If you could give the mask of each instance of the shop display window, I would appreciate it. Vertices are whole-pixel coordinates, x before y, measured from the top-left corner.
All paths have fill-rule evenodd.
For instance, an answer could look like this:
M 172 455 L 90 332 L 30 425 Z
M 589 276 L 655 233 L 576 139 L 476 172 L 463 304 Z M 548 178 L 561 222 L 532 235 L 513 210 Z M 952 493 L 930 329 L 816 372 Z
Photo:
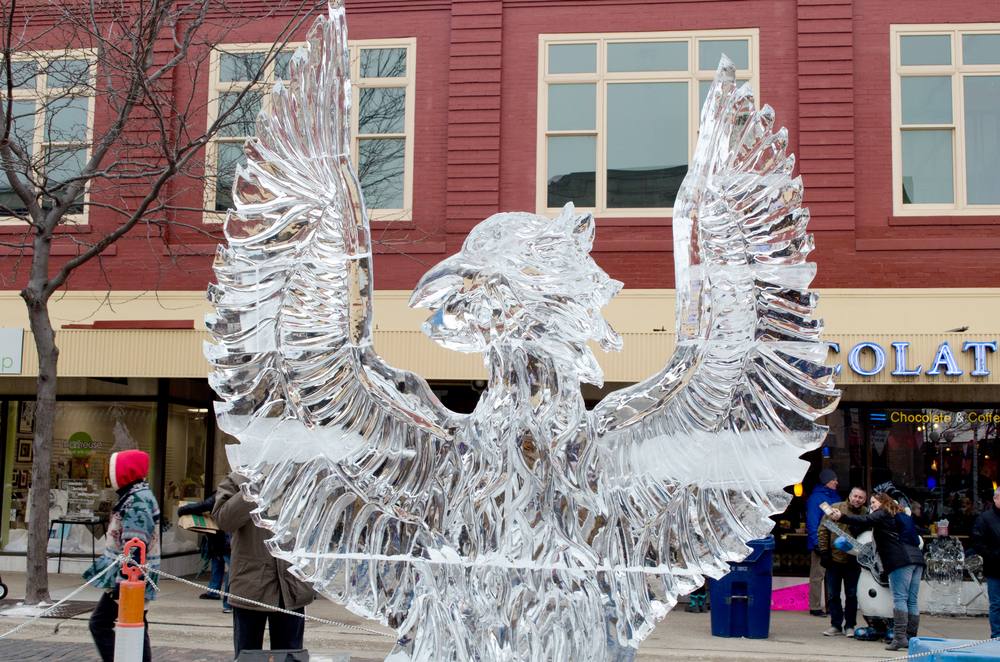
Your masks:
M 179 501 L 201 501 L 228 471 L 223 448 L 215 450 L 215 477 L 208 479 L 212 435 L 215 431 L 208 404 L 168 404 L 165 423 L 159 419 L 157 403 L 148 401 L 66 401 L 57 403 L 49 487 L 52 491 L 50 518 L 107 518 L 118 497 L 112 488 L 109 472 L 111 453 L 132 449 L 142 450 L 150 455 L 149 481 L 157 495 L 167 528 Z M 11 404 L 7 435 L 12 442 L 7 450 L 4 471 L 10 482 L 8 521 L 4 522 L 4 531 L 26 529 L 32 464 L 35 403 L 30 400 Z M 162 449 L 157 447 L 158 434 L 165 435 Z M 214 483 L 206 491 L 206 480 Z
M 72 493 L 74 498 L 67 501 L 66 512 L 61 516 L 72 517 L 107 516 L 117 497 L 112 488 L 109 471 L 111 453 L 135 448 L 150 453 L 154 422 L 154 405 L 146 402 L 84 402 L 65 401 L 57 403 L 50 488 Z
M 170 404 L 167 428 L 166 461 L 164 474 L 165 488 L 161 512 L 172 514 L 179 501 L 196 502 L 203 500 L 207 496 L 205 485 L 207 440 L 208 436 L 207 418 L 209 414 L 209 408 Z
M 975 519 L 992 501 L 992 494 L 997 485 L 998 423 L 1000 419 L 1000 410 L 988 409 L 901 408 L 870 409 L 871 478 L 872 486 L 890 480 L 911 499 L 919 503 L 916 515 L 918 526 L 930 531 L 937 528 L 938 521 L 947 520 L 950 535 L 967 536 L 971 531 Z
M 810 555 L 807 545 L 806 516 L 806 501 L 816 484 L 816 477 L 821 469 L 831 468 L 839 478 L 838 492 L 845 498 L 852 486 L 867 487 L 865 463 L 866 454 L 863 413 L 859 408 L 844 407 L 833 412 L 820 421 L 830 429 L 822 448 L 803 457 L 813 464 L 802 484 L 788 488 L 794 497 L 784 512 L 774 517 L 776 524 L 774 532 L 776 543 L 774 558 L 774 574 L 779 575 L 801 576 L 809 573 Z
M 967 407 L 853 406 L 845 404 L 822 421 L 830 430 L 822 448 L 804 455 L 812 465 L 802 484 L 787 489 L 794 495 L 787 509 L 774 517 L 776 524 L 775 574 L 804 576 L 809 572 L 809 554 L 806 543 L 806 500 L 815 486 L 818 474 L 823 469 L 831 469 L 839 476 L 838 493 L 844 499 L 852 486 L 863 486 L 870 495 L 874 488 L 890 481 L 909 499 L 917 525 L 926 536 L 938 533 L 938 526 L 947 522 L 948 534 L 964 540 L 970 533 L 976 517 L 991 503 L 998 479 L 1000 409 Z
M 155 423 L 154 404 L 146 402 L 94 402 L 62 401 L 57 404 L 49 488 L 53 490 L 50 518 L 74 518 L 107 517 L 117 498 L 111 486 L 109 473 L 110 457 L 113 452 L 135 448 L 150 452 Z M 14 434 L 14 446 L 10 476 L 11 493 L 8 527 L 15 530 L 27 528 L 28 493 L 32 483 L 33 440 L 35 403 L 31 400 L 18 403 L 16 419 L 11 423 Z

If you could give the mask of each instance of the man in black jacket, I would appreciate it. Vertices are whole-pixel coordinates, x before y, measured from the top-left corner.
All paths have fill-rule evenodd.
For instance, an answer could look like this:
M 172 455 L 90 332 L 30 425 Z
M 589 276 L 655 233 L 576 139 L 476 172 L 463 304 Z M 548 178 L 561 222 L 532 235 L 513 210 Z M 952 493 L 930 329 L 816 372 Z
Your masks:
M 220 531 L 210 534 L 203 534 L 207 542 L 208 555 L 211 559 L 212 572 L 208 587 L 208 591 L 200 595 L 198 599 L 211 600 L 218 600 L 221 590 L 225 585 L 225 593 L 228 593 L 228 580 L 227 567 L 230 562 L 230 534 Z M 201 502 L 185 505 L 178 508 L 178 517 L 197 514 L 210 513 L 215 505 L 216 494 L 214 491 L 208 498 Z M 223 613 L 233 613 L 226 596 L 222 595 Z
M 974 523 L 970 539 L 971 546 L 983 559 L 983 573 L 986 579 L 990 606 L 989 611 L 989 618 L 991 630 L 991 638 L 1000 637 L 1000 487 L 994 491 L 993 500 L 994 506 L 980 514 Z

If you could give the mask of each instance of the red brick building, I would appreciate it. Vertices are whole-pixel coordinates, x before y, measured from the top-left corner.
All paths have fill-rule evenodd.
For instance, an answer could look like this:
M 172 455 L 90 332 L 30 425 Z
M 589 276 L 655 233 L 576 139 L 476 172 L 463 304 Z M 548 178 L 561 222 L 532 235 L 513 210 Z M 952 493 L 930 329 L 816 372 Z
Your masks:
M 598 228 L 593 257 L 624 289 L 606 315 L 626 339 L 622 356 L 601 358 L 608 384 L 601 393 L 653 374 L 671 352 L 673 321 L 671 202 L 694 145 L 701 96 L 724 51 L 788 131 L 816 239 L 817 287 L 829 339 L 840 346 L 830 361 L 843 364 L 844 405 L 832 418 L 828 448 L 812 455 L 814 469 L 835 468 L 842 482 L 870 487 L 890 478 L 922 502 L 927 519 L 979 512 L 982 492 L 997 479 L 997 434 L 992 412 L 1000 410 L 999 287 L 993 268 L 1000 251 L 1000 3 L 977 0 L 893 2 L 879 0 L 346 0 L 356 96 L 355 151 L 373 215 L 378 350 L 389 362 L 427 376 L 443 399 L 456 408 L 470 407 L 482 372 L 478 357 L 451 356 L 419 336 L 420 315 L 404 308 L 410 289 L 430 266 L 457 251 L 471 227 L 494 212 L 519 210 L 551 215 L 566 199 L 594 212 Z M 193 230 L 178 229 L 159 244 L 145 237 L 123 239 L 101 269 L 95 263 L 82 268 L 54 312 L 63 352 L 60 387 L 74 406 L 98 411 L 105 424 L 92 438 L 111 431 L 110 402 L 132 400 L 139 441 L 159 451 L 158 488 L 169 502 L 170 483 L 218 482 L 223 461 L 210 417 L 201 348 L 202 293 L 211 278 L 211 242 Z M 275 38 L 276 22 L 261 21 L 213 54 L 211 71 L 193 83 L 206 104 L 205 121 L 212 119 L 262 46 Z M 19 408 L 32 397 L 34 357 L 29 334 L 8 349 L 19 365 L 0 378 L 7 439 L 18 439 Z M 235 129 L 209 146 L 205 186 L 189 188 L 190 207 L 225 208 L 228 180 L 211 178 L 230 170 L 244 135 Z M 27 328 L 15 281 L 0 297 L 4 326 Z M 779 518 L 789 545 L 778 560 L 792 572 L 803 565 L 794 548 L 798 513 Z M 220 214 L 206 213 L 183 218 L 188 224 L 217 232 Z M 180 265 L 158 268 L 171 245 L 181 254 Z M 6 485 L 21 467 L 13 457 L 4 464 Z M 935 437 L 924 421 L 950 415 Z M 156 416 L 167 406 L 178 410 L 167 426 Z M 270 79 L 284 77 L 281 58 L 267 71 Z M 117 306 L 100 305 L 108 282 Z M 187 438 L 183 461 L 169 450 Z M 92 211 L 87 223 L 101 225 L 100 211 Z M 0 234 L 20 231 L 2 224 Z

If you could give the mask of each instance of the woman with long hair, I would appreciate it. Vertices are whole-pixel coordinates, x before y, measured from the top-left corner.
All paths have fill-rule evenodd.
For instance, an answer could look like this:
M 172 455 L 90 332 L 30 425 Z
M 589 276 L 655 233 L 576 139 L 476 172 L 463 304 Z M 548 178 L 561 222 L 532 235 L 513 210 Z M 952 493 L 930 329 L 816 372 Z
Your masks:
M 923 570 L 926 565 L 923 553 L 919 546 L 920 540 L 914 521 L 892 497 L 882 492 L 877 492 L 871 497 L 870 512 L 865 515 L 851 515 L 835 510 L 830 514 L 831 519 L 871 528 L 877 549 L 888 577 L 891 592 L 893 596 L 894 637 L 885 650 L 897 650 L 907 647 L 909 638 L 916 636 L 919 625 L 918 593 Z

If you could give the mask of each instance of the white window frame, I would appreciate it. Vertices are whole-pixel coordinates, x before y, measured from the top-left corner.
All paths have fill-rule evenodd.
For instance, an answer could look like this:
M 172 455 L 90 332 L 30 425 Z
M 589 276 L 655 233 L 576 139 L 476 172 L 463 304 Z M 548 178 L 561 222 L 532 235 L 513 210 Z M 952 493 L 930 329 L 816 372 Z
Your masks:
M 15 63 L 35 61 L 40 64 L 39 71 L 36 75 L 36 85 L 34 89 L 14 89 L 11 96 L 14 101 L 32 101 L 36 103 L 32 148 L 33 159 L 38 159 L 50 144 L 45 142 L 45 115 L 39 104 L 44 107 L 47 101 L 64 97 L 74 98 L 83 97 L 88 98 L 86 137 L 83 142 L 70 142 L 58 143 L 60 147 L 77 145 L 85 147 L 84 164 L 89 161 L 93 139 L 95 113 L 96 51 L 92 49 L 67 49 L 25 52 L 12 54 L 11 61 Z M 65 88 L 48 89 L 47 76 L 44 70 L 44 63 L 49 63 L 59 59 L 74 60 L 88 60 L 89 81 L 83 90 L 73 90 Z M 63 219 L 64 225 L 88 225 L 89 218 L 90 186 L 84 188 L 82 205 L 84 212 L 76 214 L 67 214 Z M 28 222 L 14 216 L 0 215 L 0 226 L 28 227 Z
M 402 87 L 406 89 L 405 125 L 403 134 L 377 134 L 381 137 L 405 139 L 403 194 L 403 207 L 396 209 L 366 209 L 371 221 L 412 221 L 413 160 L 415 125 L 416 38 L 362 40 L 349 42 L 350 72 L 353 92 L 351 110 L 352 161 L 357 169 L 360 137 L 358 131 L 359 91 L 364 88 L 377 87 Z M 268 48 L 259 43 L 221 44 L 211 54 L 210 98 L 208 105 L 208 126 L 218 117 L 221 94 L 241 91 L 245 82 L 219 82 L 221 57 L 223 53 L 267 52 Z M 360 51 L 389 48 L 406 48 L 406 76 L 391 78 L 360 78 Z M 222 223 L 225 219 L 226 213 L 214 211 L 216 194 L 215 177 L 219 142 L 243 142 L 246 138 L 216 137 L 206 145 L 206 172 L 204 194 L 204 223 Z M 265 92 L 262 107 L 266 111 L 271 103 L 269 94 L 274 82 L 274 60 L 266 66 L 264 78 L 256 87 Z M 305 42 L 286 44 L 282 51 L 292 52 Z
M 738 81 L 749 81 L 755 90 L 755 105 L 759 96 L 759 28 L 739 29 L 628 33 L 539 34 L 536 182 L 536 213 L 550 216 L 558 213 L 559 209 L 547 207 L 548 135 L 597 135 L 595 207 L 578 206 L 577 209 L 612 218 L 659 217 L 670 218 L 673 208 L 620 208 L 607 206 L 607 129 L 605 125 L 608 83 L 649 82 L 688 82 L 689 112 L 688 163 L 693 155 L 698 133 L 700 113 L 700 82 L 713 80 L 717 69 L 703 70 L 698 68 L 698 45 L 700 41 L 748 40 L 748 69 L 737 70 L 736 77 Z M 664 41 L 688 41 L 688 72 L 607 72 L 607 43 L 659 42 Z M 549 83 L 595 83 L 597 87 L 597 114 L 595 131 L 547 131 Z M 548 74 L 548 46 L 597 43 L 597 60 L 596 73 Z
M 893 215 L 898 216 L 921 216 L 960 215 L 969 216 L 1000 215 L 1000 205 L 968 205 L 967 200 L 966 157 L 965 142 L 963 78 L 967 75 L 983 74 L 1000 76 L 1000 65 L 962 65 L 961 36 L 967 34 L 1000 34 L 1000 23 L 987 24 L 958 24 L 890 25 L 891 105 Z M 904 204 L 902 186 L 902 123 L 901 78 L 916 75 L 950 76 L 952 80 L 952 124 L 908 125 L 907 129 L 933 128 L 938 129 L 950 127 L 952 131 L 953 161 L 953 189 L 955 202 L 951 204 Z M 904 36 L 951 35 L 951 65 L 919 65 L 903 66 L 900 62 L 900 38 Z

